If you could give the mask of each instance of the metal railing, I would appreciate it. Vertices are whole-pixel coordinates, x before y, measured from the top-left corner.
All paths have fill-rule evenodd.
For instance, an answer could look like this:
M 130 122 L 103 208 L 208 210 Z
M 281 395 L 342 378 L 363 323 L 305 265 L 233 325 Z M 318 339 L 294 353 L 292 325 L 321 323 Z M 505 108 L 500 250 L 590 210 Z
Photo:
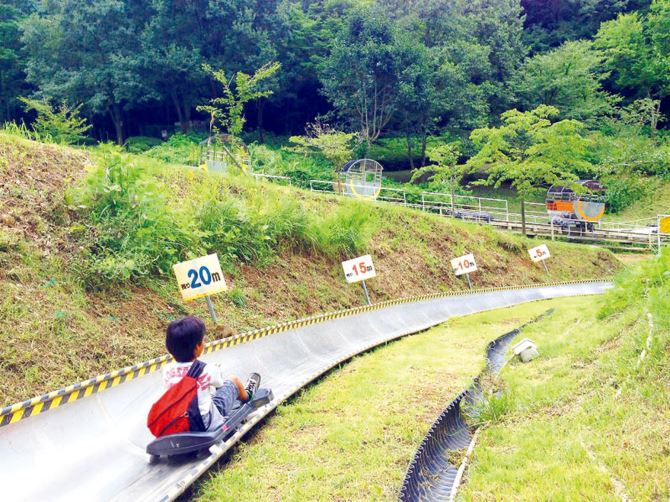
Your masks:
M 547 211 L 545 203 L 525 202 L 526 231 L 530 235 L 541 235 L 555 239 L 601 245 L 604 243 L 613 247 L 635 250 L 657 250 L 659 246 L 670 244 L 670 234 L 659 234 L 654 218 L 629 222 L 596 222 L 590 223 L 577 220 L 568 220 L 562 225 L 555 222 Z M 366 199 L 401 205 L 447 217 L 488 224 L 511 231 L 522 231 L 522 217 L 520 213 L 510 213 L 508 200 L 433 192 L 407 192 L 401 189 L 381 187 L 376 197 L 370 197 Z M 309 187 L 311 191 L 331 194 L 346 195 L 340 182 L 320 180 L 310 180 Z
M 381 186 L 379 189 L 376 196 L 360 197 L 367 200 L 372 200 L 401 205 L 407 205 L 407 195 L 405 190 L 386 187 Z M 309 180 L 310 191 L 315 192 L 328 193 L 341 195 L 352 196 L 344 191 L 344 182 L 321 180 Z M 347 183 L 348 186 L 358 189 L 362 192 L 370 189 L 370 185 L 362 184 L 355 184 Z
M 292 184 L 291 178 L 287 176 L 273 175 L 266 174 L 262 173 L 251 173 L 252 176 L 258 179 L 263 179 L 271 182 L 289 185 L 293 185 Z
M 509 221 L 509 212 L 508 201 L 502 199 L 486 198 L 462 195 L 455 195 L 437 192 L 421 192 L 421 210 L 436 213 L 445 216 L 452 216 L 461 219 L 489 222 L 496 220 Z

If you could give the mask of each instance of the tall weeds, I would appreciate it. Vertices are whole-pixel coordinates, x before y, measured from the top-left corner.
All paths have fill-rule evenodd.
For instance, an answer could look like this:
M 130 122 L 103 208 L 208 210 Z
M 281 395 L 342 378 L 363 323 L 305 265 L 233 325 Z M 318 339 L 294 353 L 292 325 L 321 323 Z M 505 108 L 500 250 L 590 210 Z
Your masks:
M 98 165 L 83 182 L 69 192 L 68 198 L 79 224 L 72 226 L 72 236 L 83 250 L 81 273 L 87 287 L 93 289 L 140 280 L 144 277 L 169 273 L 174 263 L 208 253 L 217 253 L 224 267 L 230 270 L 240 263 L 253 263 L 261 267 L 286 250 L 320 253 L 332 258 L 347 257 L 364 249 L 370 234 L 370 215 L 364 205 L 352 203 L 340 206 L 332 213 L 324 216 L 310 212 L 288 192 L 242 178 L 232 184 L 221 176 L 167 168 L 163 165 L 126 154 L 114 146 L 104 146 Z
M 631 373 L 645 372 L 651 375 L 662 374 L 667 378 L 670 364 L 670 250 L 666 248 L 660 256 L 643 262 L 622 272 L 616 279 L 615 288 L 608 293 L 599 315 L 602 319 L 626 313 L 636 320 L 627 333 L 633 335 L 631 349 L 626 355 L 628 360 L 622 361 L 622 368 Z M 644 366 L 633 362 L 631 358 L 641 359 L 643 352 L 645 356 Z

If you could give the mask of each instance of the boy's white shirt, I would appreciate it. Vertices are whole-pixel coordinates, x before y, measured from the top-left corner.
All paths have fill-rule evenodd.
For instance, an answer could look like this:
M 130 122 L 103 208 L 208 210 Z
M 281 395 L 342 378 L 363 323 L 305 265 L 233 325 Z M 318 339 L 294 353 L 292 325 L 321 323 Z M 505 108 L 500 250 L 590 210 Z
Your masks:
M 201 375 L 198 379 L 198 398 L 199 410 L 206 427 L 210 420 L 210 414 L 212 403 L 212 397 L 218 388 L 223 385 L 224 381 L 221 367 L 216 364 L 206 364 Z M 193 362 L 178 363 L 180 362 L 172 362 L 163 367 L 162 372 L 163 380 L 166 390 L 179 382 L 188 372 Z

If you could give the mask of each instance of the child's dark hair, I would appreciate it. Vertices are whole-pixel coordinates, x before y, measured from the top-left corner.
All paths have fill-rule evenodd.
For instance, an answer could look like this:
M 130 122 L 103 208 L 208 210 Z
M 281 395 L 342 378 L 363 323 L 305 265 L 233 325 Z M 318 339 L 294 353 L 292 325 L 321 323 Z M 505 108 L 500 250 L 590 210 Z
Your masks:
M 199 318 L 192 315 L 170 323 L 166 332 L 166 347 L 170 354 L 174 357 L 177 362 L 191 362 L 195 357 L 195 349 L 197 345 L 203 341 L 205 332 L 205 323 Z

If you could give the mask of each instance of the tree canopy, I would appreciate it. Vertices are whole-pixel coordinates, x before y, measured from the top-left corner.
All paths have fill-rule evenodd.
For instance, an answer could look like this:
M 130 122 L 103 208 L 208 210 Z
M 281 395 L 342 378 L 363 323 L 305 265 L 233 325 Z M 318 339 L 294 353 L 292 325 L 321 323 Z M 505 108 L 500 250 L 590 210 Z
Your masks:
M 580 134 L 584 131 L 583 124 L 575 120 L 566 119 L 556 122 L 551 120 L 560 113 L 556 107 L 541 105 L 533 110 L 526 112 L 511 110 L 501 114 L 502 126 L 477 129 L 471 133 L 471 139 L 481 150 L 468 161 L 470 168 L 485 171 L 488 176 L 484 183 L 498 187 L 504 182 L 510 182 L 522 197 L 527 198 L 535 193 L 542 187 L 554 184 L 568 184 L 579 179 L 579 174 L 587 174 L 593 169 L 587 158 L 587 150 L 588 140 Z
M 536 2 L 528 0 L 221 0 L 99 0 L 91 3 L 72 0 L 6 0 L 0 8 L 0 121 L 29 119 L 18 98 L 45 99 L 79 109 L 93 126 L 90 133 L 103 140 L 111 136 L 121 143 L 130 135 L 156 135 L 162 129 L 188 131 L 194 125 L 204 129 L 210 118 L 197 108 L 224 95 L 214 76 L 203 69 L 208 65 L 229 75 L 250 74 L 274 61 L 282 68 L 262 84 L 267 94 L 245 102 L 245 129 L 269 130 L 282 135 L 298 134 L 320 117 L 347 133 L 360 133 L 370 144 L 385 135 L 400 135 L 406 140 L 410 159 L 413 151 L 426 161 L 426 136 L 442 132 L 466 137 L 471 130 L 498 123 L 503 112 L 509 109 L 531 110 L 542 104 L 557 106 L 562 118 L 573 118 L 589 124 L 603 116 L 616 114 L 612 106 L 629 106 L 637 99 L 651 99 L 655 107 L 650 113 L 656 126 L 665 127 L 670 91 L 670 0 L 583 0 Z

